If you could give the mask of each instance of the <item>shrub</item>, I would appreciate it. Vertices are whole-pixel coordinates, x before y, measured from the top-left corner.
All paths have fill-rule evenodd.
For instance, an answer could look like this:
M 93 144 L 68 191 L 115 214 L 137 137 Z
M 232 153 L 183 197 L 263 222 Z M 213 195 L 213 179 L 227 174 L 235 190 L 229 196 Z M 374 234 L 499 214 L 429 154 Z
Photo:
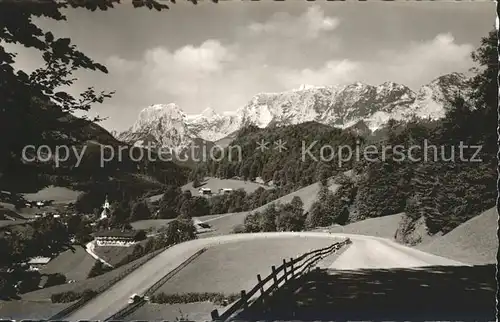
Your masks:
M 101 275 L 111 270 L 112 270 L 112 268 L 108 266 L 103 264 L 100 260 L 97 260 L 94 265 L 91 269 L 88 274 L 88 278 L 90 278 Z
M 40 274 L 36 272 L 36 273 L 31 274 L 27 274 L 18 285 L 18 290 L 21 294 L 33 291 L 39 289 L 39 285 L 41 280 L 41 278 Z
M 98 294 L 96 291 L 89 289 L 85 289 L 81 294 L 81 298 L 88 300 L 92 298 Z
M 12 278 L 9 278 L 9 276 L 1 276 L 0 274 L 0 299 L 7 299 L 15 295 L 15 291 Z
M 80 294 L 73 291 L 67 291 L 69 292 L 64 292 L 52 294 L 51 297 L 51 302 L 54 303 L 65 303 L 72 302 L 78 300 L 81 296 Z
M 131 211 L 130 218 L 131 221 L 135 221 L 145 219 L 150 219 L 152 215 L 150 210 L 145 200 L 140 200 L 133 204 Z
M 243 230 L 239 232 L 262 232 L 285 231 L 301 231 L 304 229 L 305 219 L 302 200 L 297 196 L 292 199 L 291 203 L 286 204 L 274 203 L 268 206 L 261 212 L 258 211 L 248 215 L 247 216 L 244 221 Z
M 51 297 L 51 302 L 54 303 L 67 303 L 83 299 L 89 300 L 90 299 L 97 295 L 97 292 L 90 289 L 87 289 L 83 291 L 78 293 L 73 291 L 70 291 L 52 294 Z
M 44 287 L 48 287 L 58 285 L 65 284 L 67 280 L 66 276 L 62 274 L 58 273 L 54 273 L 56 274 L 52 274 L 48 275 L 48 278 L 46 283 Z
M 2 276 L 0 276 L 0 294 L 4 294 L 8 292 L 7 291 L 9 284 L 7 279 Z
M 196 229 L 192 220 L 186 220 L 182 218 L 178 218 L 167 225 L 166 231 L 166 235 L 167 243 L 170 245 L 176 244 L 191 240 L 197 238 L 196 233 Z
M 194 188 L 197 188 L 201 186 L 201 183 L 198 177 L 196 177 L 193 181 L 192 185 L 193 185 Z
M 78 196 L 74 206 L 75 206 L 76 211 L 79 213 L 92 213 L 96 208 L 100 208 L 104 201 L 104 197 L 102 194 L 94 192 L 84 192 Z
M 134 237 L 134 240 L 137 241 L 142 241 L 146 239 L 147 237 L 147 235 L 145 231 L 143 230 L 139 230 Z

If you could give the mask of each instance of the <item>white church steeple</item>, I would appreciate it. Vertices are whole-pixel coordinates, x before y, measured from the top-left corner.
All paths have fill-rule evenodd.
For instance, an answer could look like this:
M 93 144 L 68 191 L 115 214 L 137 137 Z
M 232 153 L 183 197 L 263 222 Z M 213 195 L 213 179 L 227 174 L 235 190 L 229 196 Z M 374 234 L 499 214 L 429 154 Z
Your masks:
M 107 195 L 106 195 L 104 203 L 102 207 L 103 209 L 101 213 L 100 220 L 102 220 L 108 218 L 111 211 L 110 209 L 110 205 L 108 200 Z

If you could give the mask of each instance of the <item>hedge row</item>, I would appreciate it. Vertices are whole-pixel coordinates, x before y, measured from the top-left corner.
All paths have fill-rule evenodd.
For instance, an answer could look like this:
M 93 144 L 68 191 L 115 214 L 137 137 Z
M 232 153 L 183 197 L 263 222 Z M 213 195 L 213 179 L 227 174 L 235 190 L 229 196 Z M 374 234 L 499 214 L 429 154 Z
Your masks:
M 167 294 L 162 292 L 158 294 L 154 295 L 150 298 L 150 302 L 160 304 L 181 304 L 208 301 L 218 305 L 223 305 L 228 304 L 235 301 L 240 298 L 239 294 L 234 294 L 226 295 L 222 293 L 210 293 L 212 292 L 199 293 Z
M 51 297 L 51 302 L 54 303 L 67 303 L 82 299 L 89 299 L 97 295 L 96 291 L 90 289 L 86 289 L 85 291 L 79 292 L 70 291 L 52 294 Z

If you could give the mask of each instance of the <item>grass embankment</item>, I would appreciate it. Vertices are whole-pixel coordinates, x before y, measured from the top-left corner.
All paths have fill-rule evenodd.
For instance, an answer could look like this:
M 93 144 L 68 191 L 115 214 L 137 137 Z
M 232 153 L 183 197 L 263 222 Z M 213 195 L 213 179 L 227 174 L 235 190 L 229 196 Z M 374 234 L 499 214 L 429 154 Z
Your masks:
M 60 273 L 65 275 L 68 280 L 82 281 L 86 279 L 90 271 L 96 260 L 86 252 L 84 248 L 76 245 L 74 250 L 67 250 L 60 254 L 49 262 L 44 268 L 40 270 L 40 273 L 47 274 Z
M 326 247 L 337 241 L 333 238 L 289 237 L 271 238 L 257 239 L 250 241 L 241 241 L 226 243 L 211 247 L 203 254 L 173 277 L 158 290 L 156 294 L 164 293 L 169 294 L 202 293 L 208 292 L 228 295 L 237 294 L 243 289 L 248 290 L 254 287 L 257 282 L 256 274 L 260 274 L 263 278 L 271 274 L 271 265 L 280 266 L 283 260 L 299 256 L 312 250 Z
M 460 261 L 473 264 L 487 264 L 496 263 L 496 256 L 499 244 L 497 235 L 498 221 L 498 216 L 496 207 L 488 210 L 462 224 L 447 234 L 433 240 L 428 243 L 417 246 L 420 250 Z
M 27 293 L 22 296 L 22 300 L 43 301 L 50 301 L 51 295 L 59 293 L 72 291 L 76 292 L 80 292 L 87 289 L 96 291 L 118 278 L 128 275 L 133 268 L 143 264 L 152 258 L 150 257 L 163 251 L 159 250 L 142 257 L 125 265 L 119 267 L 111 271 L 99 276 L 85 280 L 69 284 L 65 284 L 51 287 Z

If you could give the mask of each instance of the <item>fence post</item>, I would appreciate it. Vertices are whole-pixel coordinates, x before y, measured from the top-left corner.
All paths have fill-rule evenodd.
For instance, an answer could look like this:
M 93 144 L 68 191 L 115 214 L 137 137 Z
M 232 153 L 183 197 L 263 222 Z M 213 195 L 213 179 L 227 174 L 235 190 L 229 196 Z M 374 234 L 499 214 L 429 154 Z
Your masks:
M 219 314 L 217 309 L 213 309 L 215 310 L 211 311 L 211 316 L 212 320 L 217 320 L 219 318 Z
M 272 268 L 273 281 L 275 286 L 278 287 L 278 282 L 276 270 L 275 266 L 270 267 Z
M 247 297 L 246 292 L 245 290 L 241 290 L 241 298 L 243 302 L 243 305 L 245 309 L 248 308 L 248 301 Z
M 264 291 L 262 283 L 261 285 L 262 281 L 260 274 L 257 275 L 258 282 L 260 286 L 261 297 L 264 293 Z
M 290 265 L 291 269 L 291 279 L 295 278 L 294 277 L 294 262 L 293 258 L 290 258 L 290 262 L 291 266 Z
M 286 262 L 286 259 L 283 259 L 284 276 L 285 283 L 288 279 L 287 272 Z

